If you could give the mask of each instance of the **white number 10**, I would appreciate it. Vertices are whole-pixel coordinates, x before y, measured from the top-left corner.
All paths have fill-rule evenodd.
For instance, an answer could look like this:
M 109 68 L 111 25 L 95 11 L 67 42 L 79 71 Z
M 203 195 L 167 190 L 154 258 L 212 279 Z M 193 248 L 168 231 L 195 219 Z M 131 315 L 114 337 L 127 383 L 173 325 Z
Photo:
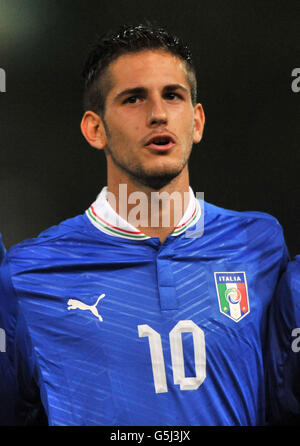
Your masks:
M 206 376 L 206 362 L 205 339 L 203 330 L 190 320 L 179 321 L 169 333 L 170 345 L 174 384 L 180 385 L 180 390 L 195 390 L 202 384 Z M 168 392 L 164 359 L 162 346 L 161 335 L 148 325 L 139 325 L 138 328 L 139 337 L 148 337 L 149 340 L 150 352 L 155 390 L 156 393 L 163 393 Z M 192 377 L 186 377 L 184 369 L 184 360 L 182 338 L 182 333 L 192 333 L 193 337 L 194 352 L 195 372 L 196 376 Z

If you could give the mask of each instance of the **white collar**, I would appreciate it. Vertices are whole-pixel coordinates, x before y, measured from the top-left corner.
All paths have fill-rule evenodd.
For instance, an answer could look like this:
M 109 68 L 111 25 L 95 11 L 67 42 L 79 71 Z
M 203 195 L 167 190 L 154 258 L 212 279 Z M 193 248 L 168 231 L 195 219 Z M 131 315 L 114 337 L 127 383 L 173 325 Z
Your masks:
M 86 214 L 90 221 L 96 228 L 105 233 L 114 236 L 134 240 L 143 240 L 151 238 L 144 234 L 114 211 L 107 199 L 108 188 L 105 186 L 97 197 L 94 203 L 86 210 Z M 201 208 L 199 202 L 195 197 L 192 189 L 189 186 L 189 202 L 184 214 L 175 228 L 171 235 L 174 236 L 180 235 L 190 227 L 196 224 L 200 217 L 201 213 Z

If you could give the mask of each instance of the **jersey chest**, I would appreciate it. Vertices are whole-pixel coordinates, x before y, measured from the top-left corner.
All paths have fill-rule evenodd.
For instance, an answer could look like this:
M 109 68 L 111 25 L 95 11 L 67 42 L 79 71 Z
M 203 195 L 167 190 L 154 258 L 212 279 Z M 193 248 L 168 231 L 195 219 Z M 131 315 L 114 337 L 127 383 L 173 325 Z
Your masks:
M 179 424 L 254 424 L 258 411 L 257 392 L 262 384 L 263 375 L 260 334 L 264 323 L 263 315 L 271 297 L 270 277 L 266 278 L 265 286 L 260 277 L 266 273 L 257 269 L 257 265 L 249 262 L 173 261 L 161 260 L 125 267 L 118 265 L 74 269 L 45 275 L 34 297 L 23 302 L 40 362 L 39 366 L 55 423 L 75 424 L 153 424 L 158 425 Z M 203 404 L 209 404 L 213 394 L 214 410 L 202 413 Z M 230 406 L 232 398 L 236 398 L 234 411 Z M 245 412 L 252 419 L 242 419 Z M 55 409 L 59 400 L 60 410 Z M 231 411 L 232 419 L 226 418 Z M 60 397 L 65 391 L 65 399 Z

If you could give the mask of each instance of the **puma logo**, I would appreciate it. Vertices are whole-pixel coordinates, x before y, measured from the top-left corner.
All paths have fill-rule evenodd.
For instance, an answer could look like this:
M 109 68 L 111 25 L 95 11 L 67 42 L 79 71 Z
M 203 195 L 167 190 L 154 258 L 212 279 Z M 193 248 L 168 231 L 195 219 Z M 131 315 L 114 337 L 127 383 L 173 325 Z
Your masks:
M 78 300 L 74 299 L 69 299 L 67 303 L 68 305 L 68 310 L 80 309 L 81 310 L 87 310 L 91 311 L 94 316 L 96 316 L 102 323 L 103 319 L 102 316 L 98 313 L 97 306 L 100 300 L 105 297 L 105 294 L 101 294 L 97 299 L 97 300 L 94 305 L 88 305 Z

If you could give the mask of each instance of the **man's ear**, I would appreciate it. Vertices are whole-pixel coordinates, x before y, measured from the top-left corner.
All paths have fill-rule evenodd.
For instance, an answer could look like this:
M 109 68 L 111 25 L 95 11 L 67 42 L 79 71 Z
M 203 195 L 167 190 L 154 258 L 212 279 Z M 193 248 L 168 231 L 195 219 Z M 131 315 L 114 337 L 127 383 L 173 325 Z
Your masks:
M 97 114 L 90 110 L 85 112 L 80 125 L 82 134 L 91 146 L 97 149 L 104 149 L 107 144 L 107 138 L 105 129 L 103 121 L 101 117 Z
M 204 129 L 205 120 L 205 116 L 204 111 L 202 105 L 199 103 L 194 106 L 194 130 L 193 141 L 194 143 L 198 143 L 201 141 Z

